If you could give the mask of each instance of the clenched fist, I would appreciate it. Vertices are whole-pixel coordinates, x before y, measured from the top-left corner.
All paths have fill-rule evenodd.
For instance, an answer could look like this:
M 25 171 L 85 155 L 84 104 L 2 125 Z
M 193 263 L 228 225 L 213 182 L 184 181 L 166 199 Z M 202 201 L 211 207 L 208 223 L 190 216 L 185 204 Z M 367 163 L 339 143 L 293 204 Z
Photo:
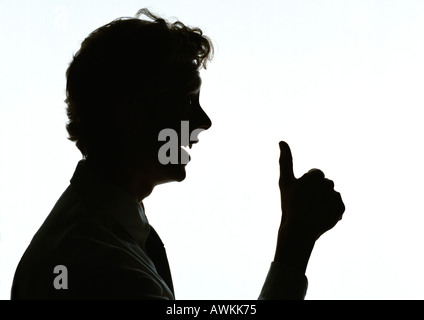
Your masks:
M 312 169 L 297 180 L 294 175 L 292 155 L 288 144 L 282 141 L 280 144 L 280 176 L 279 185 L 281 194 L 282 216 L 282 227 L 295 228 L 296 230 L 303 229 L 308 231 L 316 240 L 324 233 L 335 226 L 337 222 L 341 219 L 345 209 L 340 193 L 335 191 L 333 181 L 327 179 L 322 171 L 317 169 Z

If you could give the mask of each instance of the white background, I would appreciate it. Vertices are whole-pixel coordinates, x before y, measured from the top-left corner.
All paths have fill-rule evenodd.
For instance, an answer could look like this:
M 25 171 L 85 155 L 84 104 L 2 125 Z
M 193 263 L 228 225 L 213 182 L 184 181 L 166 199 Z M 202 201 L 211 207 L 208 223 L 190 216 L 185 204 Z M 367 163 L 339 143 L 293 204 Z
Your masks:
M 216 52 L 214 60 L 202 74 L 201 104 L 213 121 L 212 129 L 200 135 L 200 143 L 193 148 L 186 181 L 157 187 L 145 203 L 148 218 L 160 234 L 167 248 L 178 299 L 257 299 L 274 253 L 280 215 L 278 183 L 278 141 L 286 140 L 292 148 L 295 172 L 298 177 L 313 167 L 322 169 L 342 194 L 346 207 L 343 221 L 317 241 L 307 271 L 309 287 L 306 299 L 423 299 L 424 237 L 423 174 L 422 119 L 424 76 L 424 2 L 407 0 L 271 1 L 187 1 L 110 1 L 100 0 L 44 1 L 2 0 L 0 7 L 0 298 L 8 299 L 15 268 L 28 243 L 68 184 L 80 156 L 79 151 L 67 138 L 64 97 L 66 68 L 83 39 L 96 28 L 120 16 L 133 16 L 139 8 L 147 7 L 166 18 L 176 17 L 188 25 L 201 27 L 214 41 Z

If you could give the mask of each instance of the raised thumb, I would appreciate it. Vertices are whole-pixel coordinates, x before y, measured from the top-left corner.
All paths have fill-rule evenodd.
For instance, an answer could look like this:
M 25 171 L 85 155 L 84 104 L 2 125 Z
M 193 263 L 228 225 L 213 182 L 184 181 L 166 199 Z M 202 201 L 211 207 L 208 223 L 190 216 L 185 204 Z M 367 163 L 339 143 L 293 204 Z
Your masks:
M 292 154 L 289 146 L 286 142 L 282 141 L 279 142 L 280 152 L 280 157 L 279 161 L 280 169 L 280 185 L 284 188 L 286 188 L 290 186 L 296 179 L 294 175 L 293 168 L 293 163 Z

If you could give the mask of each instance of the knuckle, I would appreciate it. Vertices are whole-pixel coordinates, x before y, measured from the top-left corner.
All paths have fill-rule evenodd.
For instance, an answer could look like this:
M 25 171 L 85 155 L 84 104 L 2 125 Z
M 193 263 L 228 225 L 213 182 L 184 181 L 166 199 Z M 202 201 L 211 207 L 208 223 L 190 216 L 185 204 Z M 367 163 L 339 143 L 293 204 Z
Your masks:
M 330 189 L 333 189 L 335 184 L 334 185 L 334 181 L 326 178 L 324 179 L 326 183 Z
M 323 171 L 319 169 L 315 168 L 311 169 L 308 172 L 308 173 L 324 177 L 325 175 Z
M 320 181 L 324 179 L 325 178 L 325 174 L 319 169 L 310 169 L 304 176 L 304 177 L 306 180 L 315 181 Z

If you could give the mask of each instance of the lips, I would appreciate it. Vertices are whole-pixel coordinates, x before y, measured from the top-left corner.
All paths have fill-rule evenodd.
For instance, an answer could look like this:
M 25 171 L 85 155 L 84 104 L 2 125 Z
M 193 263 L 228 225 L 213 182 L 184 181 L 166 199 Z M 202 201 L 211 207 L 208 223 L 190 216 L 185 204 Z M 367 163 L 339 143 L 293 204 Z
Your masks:
M 187 146 L 190 150 L 192 148 L 193 144 L 198 143 L 196 142 L 191 142 L 188 144 L 181 144 L 181 147 L 187 148 Z
M 187 146 L 181 146 L 180 149 L 180 164 L 182 164 L 184 165 L 188 163 L 191 159 L 191 158 L 190 154 L 186 151 Z
M 182 145 L 180 146 L 181 150 L 181 163 L 183 164 L 187 164 L 191 159 L 191 157 L 187 149 L 191 149 L 193 145 L 194 144 L 198 142 L 196 140 L 195 142 L 191 142 L 188 144 Z
M 181 146 L 182 151 L 183 149 L 188 155 L 187 146 Z M 190 147 L 189 147 L 190 149 L 192 148 Z

